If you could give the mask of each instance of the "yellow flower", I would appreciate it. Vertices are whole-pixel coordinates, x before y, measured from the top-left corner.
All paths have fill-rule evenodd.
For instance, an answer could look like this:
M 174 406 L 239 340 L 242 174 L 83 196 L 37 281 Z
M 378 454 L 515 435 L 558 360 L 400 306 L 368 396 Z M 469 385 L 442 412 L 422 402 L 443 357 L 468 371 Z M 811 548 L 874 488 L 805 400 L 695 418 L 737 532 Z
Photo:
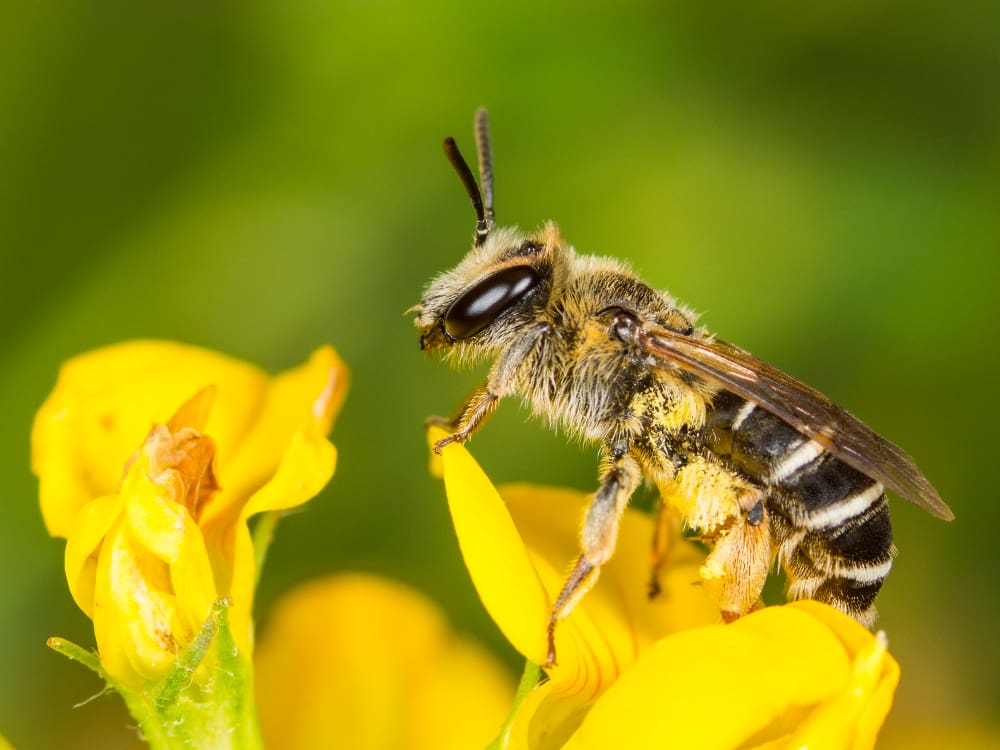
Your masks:
M 55 388 L 36 416 L 32 436 L 32 464 L 39 478 L 41 509 L 50 534 L 67 538 L 65 570 L 74 600 L 93 621 L 102 666 L 109 676 L 132 688 L 164 676 L 209 617 L 214 600 L 229 596 L 228 622 L 238 648 L 248 652 L 253 643 L 251 613 L 256 568 L 247 519 L 255 513 L 298 506 L 316 494 L 332 476 L 336 453 L 325 436 L 343 399 L 347 382 L 346 370 L 331 348 L 321 348 L 303 365 L 273 378 L 248 364 L 203 349 L 167 342 L 123 343 L 76 357 L 64 365 Z
M 257 703 L 266 744 L 271 750 L 330 748 L 413 750 L 466 750 L 484 747 L 494 737 L 514 694 L 510 676 L 484 648 L 454 633 L 438 608 L 423 595 L 400 584 L 366 574 L 341 574 L 308 583 L 282 598 L 269 618 L 255 657 Z
M 652 520 L 630 511 L 622 522 L 616 554 L 595 586 L 556 630 L 557 665 L 548 671 L 548 680 L 531 691 L 514 712 L 505 747 L 538 749 L 627 747 L 730 748 L 870 748 L 889 709 L 899 673 L 895 660 L 886 652 L 884 636 L 874 636 L 851 619 L 820 603 L 804 602 L 764 609 L 725 626 L 700 582 L 699 569 L 704 557 L 691 543 L 676 539 L 658 600 L 647 601 L 644 584 L 649 575 Z M 498 493 L 464 447 L 453 443 L 442 452 L 443 472 L 450 509 L 464 559 L 485 608 L 517 650 L 533 663 L 545 662 L 545 631 L 553 601 L 577 552 L 577 523 L 591 496 L 568 490 L 514 485 Z

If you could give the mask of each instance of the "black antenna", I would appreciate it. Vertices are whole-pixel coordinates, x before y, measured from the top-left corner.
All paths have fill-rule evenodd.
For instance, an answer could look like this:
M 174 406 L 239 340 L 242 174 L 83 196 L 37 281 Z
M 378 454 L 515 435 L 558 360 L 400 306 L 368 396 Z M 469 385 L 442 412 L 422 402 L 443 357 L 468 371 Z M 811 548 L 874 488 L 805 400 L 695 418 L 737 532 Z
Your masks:
M 482 246 L 495 225 L 493 202 L 493 173 L 488 113 L 484 107 L 477 110 L 475 118 L 475 131 L 480 177 L 485 198 L 485 207 L 482 193 L 467 163 L 461 154 L 453 138 L 449 137 L 444 142 L 444 152 L 460 178 L 473 205 L 477 218 L 475 246 Z
M 460 178 L 471 201 L 477 217 L 476 239 L 474 244 L 478 246 L 482 244 L 489 232 L 489 228 L 486 216 L 484 212 L 482 197 L 478 186 L 469 166 L 461 154 L 453 138 L 449 137 L 444 140 L 444 152 Z
M 475 118 L 475 131 L 478 155 L 480 178 L 484 197 L 486 225 L 486 235 L 494 228 L 495 222 L 493 196 L 493 170 L 489 121 L 487 110 L 483 106 L 477 110 Z

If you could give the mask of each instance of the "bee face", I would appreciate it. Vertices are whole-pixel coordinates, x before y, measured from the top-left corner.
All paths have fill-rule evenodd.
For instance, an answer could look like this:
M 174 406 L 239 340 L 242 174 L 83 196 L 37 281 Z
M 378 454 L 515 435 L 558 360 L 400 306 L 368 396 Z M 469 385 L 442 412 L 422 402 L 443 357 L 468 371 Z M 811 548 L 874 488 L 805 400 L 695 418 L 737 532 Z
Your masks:
M 909 456 L 814 389 L 694 325 L 695 316 L 664 293 L 653 291 L 617 260 L 575 254 L 551 223 L 534 235 L 494 227 L 491 151 L 485 110 L 478 111 L 476 129 L 483 195 L 453 140 L 445 141 L 445 152 L 461 178 L 478 217 L 474 247 L 457 266 L 433 279 L 416 309 L 422 349 L 456 352 L 459 362 L 487 358 L 492 364 L 488 378 L 450 419 L 431 418 L 451 431 L 434 449 L 471 438 L 506 395 L 520 395 L 536 413 L 581 438 L 602 444 L 601 479 L 581 529 L 581 553 L 554 605 L 548 629 L 549 663 L 555 663 L 554 629 L 592 585 L 614 549 L 620 517 L 644 476 L 658 486 L 672 509 L 712 547 L 702 581 L 727 620 L 755 608 L 773 561 L 779 558 L 789 577 L 788 597 L 822 600 L 870 626 L 875 616 L 874 599 L 891 566 L 894 547 L 885 489 L 891 489 L 942 519 L 951 520 L 952 513 Z M 649 590 L 656 591 L 656 570 L 667 552 L 654 548 L 654 576 Z
M 497 230 L 479 246 L 472 249 L 457 267 L 440 275 L 431 282 L 416 309 L 419 313 L 414 323 L 421 331 L 421 350 L 430 351 L 459 347 L 465 353 L 486 354 L 508 343 L 525 323 L 547 304 L 552 288 L 554 260 L 562 251 L 557 232 L 553 226 L 531 238 L 513 228 Z

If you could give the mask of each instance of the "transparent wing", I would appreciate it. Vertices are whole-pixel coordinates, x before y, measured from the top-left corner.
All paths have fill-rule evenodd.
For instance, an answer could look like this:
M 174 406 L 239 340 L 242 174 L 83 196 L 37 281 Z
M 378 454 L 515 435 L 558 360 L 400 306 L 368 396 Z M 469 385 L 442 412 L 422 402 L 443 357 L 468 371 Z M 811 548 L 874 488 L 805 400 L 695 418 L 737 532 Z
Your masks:
M 652 328 L 639 331 L 639 343 L 648 354 L 660 361 L 674 365 L 751 401 L 782 419 L 801 433 L 815 440 L 833 455 L 859 471 L 877 480 L 938 518 L 951 521 L 955 516 L 910 457 L 898 447 L 880 436 L 854 416 L 816 390 L 739 348 L 724 342 L 699 340 L 666 329 Z

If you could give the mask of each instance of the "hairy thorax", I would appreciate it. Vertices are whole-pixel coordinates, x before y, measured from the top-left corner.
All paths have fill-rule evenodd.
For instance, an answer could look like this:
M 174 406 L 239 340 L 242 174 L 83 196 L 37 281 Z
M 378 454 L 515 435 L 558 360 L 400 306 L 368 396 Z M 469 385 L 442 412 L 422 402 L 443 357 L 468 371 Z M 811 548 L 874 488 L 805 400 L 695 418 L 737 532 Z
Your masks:
M 537 414 L 545 416 L 579 438 L 590 441 L 617 442 L 672 441 L 675 434 L 696 432 L 705 423 L 705 396 L 677 373 L 653 365 L 639 347 L 616 333 L 612 324 L 615 316 L 623 311 L 646 324 L 690 326 L 689 318 L 670 301 L 627 274 L 611 271 L 601 274 L 589 272 L 576 283 L 569 283 L 558 304 L 546 311 L 550 321 L 550 333 L 542 338 L 523 366 L 524 395 Z

